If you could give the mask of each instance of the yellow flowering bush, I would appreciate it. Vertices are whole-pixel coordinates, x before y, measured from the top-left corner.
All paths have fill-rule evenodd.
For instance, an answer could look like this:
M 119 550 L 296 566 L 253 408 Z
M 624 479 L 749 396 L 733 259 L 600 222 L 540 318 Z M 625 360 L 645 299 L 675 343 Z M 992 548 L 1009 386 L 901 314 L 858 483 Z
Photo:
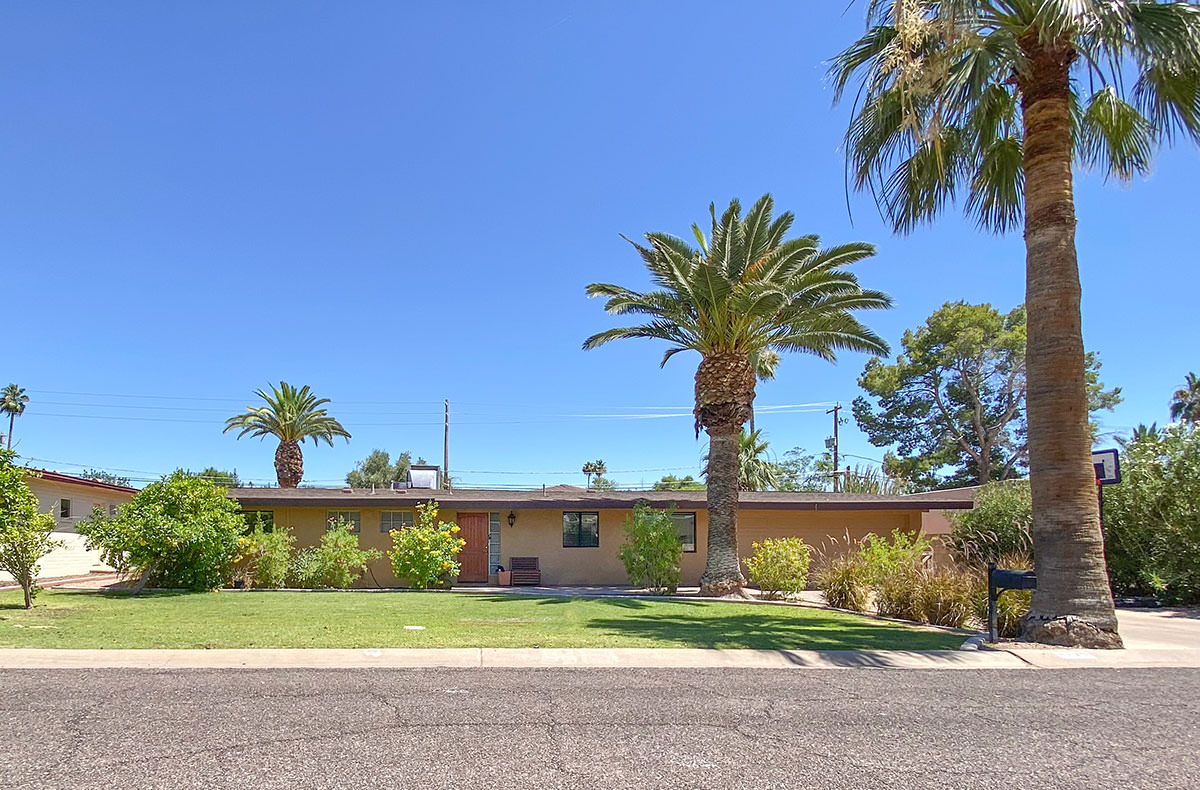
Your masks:
M 754 553 L 745 563 L 750 581 L 760 589 L 763 598 L 774 599 L 786 599 L 797 596 L 805 587 L 810 563 L 811 548 L 796 536 L 752 543 Z
M 396 577 L 407 581 L 410 586 L 416 589 L 426 589 L 439 582 L 444 583 L 458 575 L 461 567 L 456 557 L 466 544 L 465 540 L 459 537 L 460 528 L 456 523 L 438 521 L 438 504 L 433 500 L 418 506 L 413 526 L 389 532 L 394 546 L 387 554 Z

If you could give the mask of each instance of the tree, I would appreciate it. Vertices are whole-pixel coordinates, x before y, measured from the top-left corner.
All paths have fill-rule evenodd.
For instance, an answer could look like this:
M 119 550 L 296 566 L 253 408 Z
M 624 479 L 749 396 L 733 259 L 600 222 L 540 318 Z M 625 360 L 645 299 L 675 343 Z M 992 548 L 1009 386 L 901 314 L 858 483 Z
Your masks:
M 1170 406 L 1170 415 L 1172 420 L 1180 420 L 1190 423 L 1200 423 L 1200 380 L 1195 373 L 1189 372 L 1185 378 L 1184 386 L 1174 392 Z
M 588 477 L 587 486 L 590 490 L 592 486 L 592 475 L 601 476 L 607 472 L 606 466 L 603 460 L 585 462 L 581 470 Z
M 315 445 L 324 440 L 331 447 L 334 437 L 342 437 L 349 441 L 350 435 L 337 420 L 330 416 L 321 406 L 331 401 L 315 398 L 307 385 L 298 389 L 282 381 L 278 389 L 272 386 L 270 394 L 260 389 L 254 393 L 267 404 L 260 407 L 249 406 L 245 413 L 228 418 L 224 432 L 240 428 L 239 439 L 248 434 L 257 437 L 274 436 L 280 440 L 275 457 L 275 466 L 279 486 L 285 488 L 296 488 L 303 477 L 303 456 L 299 444 L 310 438 Z
M 739 435 L 738 454 L 738 491 L 761 491 L 778 489 L 780 484 L 780 467 L 769 459 L 769 443 L 761 438 L 761 430 L 755 430 L 749 433 L 743 430 Z M 709 456 L 705 456 L 706 464 Z
M 886 495 L 896 495 L 909 493 L 916 487 L 903 477 L 890 475 L 886 470 L 881 470 L 875 467 L 857 465 L 851 469 L 849 467 L 844 471 L 841 491 L 846 493 Z
M 9 419 L 9 429 L 7 439 L 7 450 L 12 448 L 12 437 L 15 417 L 22 415 L 30 399 L 25 393 L 24 389 L 14 383 L 6 386 L 0 393 L 0 411 L 8 415 Z
M 827 483 L 832 479 L 832 460 L 827 453 L 820 457 L 806 453 L 802 447 L 794 447 L 787 452 L 779 463 L 779 478 L 778 489 L 784 491 L 825 491 L 828 487 Z
M 1123 595 L 1153 595 L 1167 603 L 1200 604 L 1200 486 L 1200 430 L 1186 423 L 1176 423 L 1165 427 L 1156 433 L 1128 443 L 1121 453 L 1122 483 L 1106 487 L 1104 494 L 1104 525 L 1108 561 L 1114 590 Z
M 617 485 L 616 482 L 599 474 L 591 483 L 590 487 L 595 490 L 606 491 L 616 490 Z
M 698 224 L 692 228 L 698 249 L 669 234 L 648 233 L 645 245 L 631 241 L 647 267 L 658 290 L 642 293 L 612 284 L 594 283 L 586 288 L 590 297 L 604 297 L 609 314 L 649 316 L 648 323 L 602 331 L 585 340 L 584 349 L 592 349 L 621 338 L 655 338 L 670 343 L 661 364 L 682 351 L 697 351 L 702 358 L 695 375 L 695 431 L 706 430 L 710 439 L 707 490 L 709 521 L 706 569 L 700 581 L 703 595 L 740 594 L 743 584 L 736 538 L 739 435 L 751 413 L 758 371 L 753 360 L 764 351 L 809 353 L 831 362 L 839 349 L 883 354 L 887 344 L 854 316 L 855 311 L 890 307 L 891 299 L 881 292 L 863 289 L 847 267 L 874 254 L 873 246 L 857 242 L 822 250 L 816 235 L 784 240 L 795 218 L 788 212 L 773 220 L 773 199 L 766 194 L 743 216 L 741 204 L 735 199 L 719 218 L 710 205 L 711 228 L 707 236 Z
M 32 608 L 40 560 L 63 543 L 51 538 L 55 523 L 53 515 L 37 512 L 38 501 L 24 480 L 28 471 L 13 464 L 14 454 L 11 450 L 0 449 L 0 569 L 10 575 L 22 587 L 25 609 Z
M 179 470 L 143 488 L 111 518 L 99 507 L 76 530 L 87 538 L 88 547 L 99 550 L 104 561 L 120 572 L 140 575 L 139 589 L 146 584 L 195 590 L 210 590 L 225 584 L 232 578 L 235 563 L 243 544 L 239 541 L 247 525 L 237 502 L 227 497 L 225 491 L 208 480 Z
M 878 357 L 868 361 L 858 383 L 876 402 L 860 395 L 851 406 L 858 425 L 876 447 L 897 446 L 901 457 L 888 452 L 884 468 L 888 476 L 909 479 L 922 488 L 951 487 L 986 484 L 990 481 L 1022 476 L 1028 464 L 1026 413 L 1026 314 L 1022 306 L 1003 314 L 990 305 L 949 301 L 927 318 L 920 327 L 905 332 L 901 342 L 903 350 L 893 365 Z M 1099 379 L 1100 362 L 1089 353 L 1086 372 L 1090 410 L 1111 409 L 1121 401 L 1119 389 L 1105 390 Z
M 406 451 L 399 454 L 393 465 L 389 453 L 380 449 L 374 449 L 365 459 L 356 463 L 354 469 L 345 476 L 347 485 L 356 488 L 381 488 L 390 489 L 394 482 L 406 480 L 411 462 L 411 454 Z
M 87 468 L 79 476 L 83 479 L 103 483 L 110 485 L 129 487 L 131 482 L 128 477 L 119 476 L 104 470 Z
M 901 233 L 932 219 L 955 198 L 986 228 L 999 232 L 1023 224 L 1026 247 L 1027 399 L 1034 538 L 1039 585 L 1022 628 L 1022 638 L 1090 646 L 1120 646 L 1112 597 L 1108 587 L 1090 454 L 1085 355 L 1081 336 L 1080 285 L 1074 238 L 1076 224 L 1072 182 L 1075 161 L 1123 180 L 1148 170 L 1155 146 L 1182 133 L 1200 140 L 1200 9 L 1193 4 L 1127 0 L 1101 2 L 953 0 L 873 0 L 868 7 L 868 31 L 836 58 L 831 70 L 837 101 L 857 74 L 861 80 L 845 142 L 849 175 L 857 189 L 870 191 L 894 228 Z
M 1152 423 L 1148 426 L 1140 422 L 1132 431 L 1129 438 L 1117 437 L 1116 441 L 1122 449 L 1128 448 L 1132 444 L 1136 442 L 1154 441 L 1158 441 L 1160 437 L 1157 423 Z
M 690 490 L 704 490 L 705 486 L 703 482 L 695 479 L 692 475 L 687 475 L 681 478 L 674 475 L 665 475 L 652 485 L 652 490 L 659 491 Z
M 207 480 L 217 486 L 225 488 L 238 488 L 243 485 L 236 471 L 237 470 L 224 470 L 210 466 L 197 473 L 187 472 L 192 476 Z

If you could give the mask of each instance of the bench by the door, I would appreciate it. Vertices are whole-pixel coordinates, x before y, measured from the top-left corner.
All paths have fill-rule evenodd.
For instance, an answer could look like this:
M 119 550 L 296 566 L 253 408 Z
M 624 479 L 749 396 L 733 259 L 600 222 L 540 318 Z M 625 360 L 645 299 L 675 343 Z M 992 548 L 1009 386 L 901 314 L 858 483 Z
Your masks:
M 530 585 L 539 586 L 541 582 L 541 577 L 538 557 L 510 557 L 510 569 L 512 573 L 512 585 Z

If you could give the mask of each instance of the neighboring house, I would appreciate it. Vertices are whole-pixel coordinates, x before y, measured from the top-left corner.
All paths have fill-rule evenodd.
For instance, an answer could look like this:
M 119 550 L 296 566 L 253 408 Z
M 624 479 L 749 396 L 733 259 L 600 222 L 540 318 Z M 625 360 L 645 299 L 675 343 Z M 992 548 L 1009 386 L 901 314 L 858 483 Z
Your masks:
M 25 481 L 39 501 L 39 511 L 52 513 L 56 521 L 56 531 L 74 532 L 75 525 L 90 515 L 94 507 L 100 507 L 110 515 L 115 515 L 117 507 L 130 501 L 137 492 L 134 488 L 104 483 L 46 470 L 29 470 Z
M 389 490 L 318 488 L 241 488 L 228 491 L 247 513 L 261 513 L 268 523 L 290 527 L 300 547 L 317 544 L 329 520 L 340 516 L 357 525 L 361 545 L 386 550 L 392 546 L 388 531 L 413 523 L 416 505 L 432 499 L 440 503 L 440 520 L 457 522 L 468 545 L 460 555 L 460 582 L 494 582 L 497 565 L 510 566 L 510 557 L 538 556 L 544 584 L 611 585 L 628 581 L 617 552 L 624 540 L 623 525 L 639 499 L 661 508 L 674 507 L 677 527 L 685 549 L 682 561 L 682 585 L 698 585 L 706 560 L 707 517 L 705 491 L 592 491 L 565 485 L 530 491 L 438 490 L 435 483 L 428 488 Z M 947 491 L 914 496 L 890 496 L 811 492 L 742 492 L 738 520 L 739 554 L 750 556 L 753 541 L 795 535 L 814 546 L 864 537 L 868 533 L 887 535 L 896 529 L 937 535 L 950 533 L 943 510 L 972 508 L 971 492 Z M 375 562 L 362 584 L 399 585 L 386 559 Z

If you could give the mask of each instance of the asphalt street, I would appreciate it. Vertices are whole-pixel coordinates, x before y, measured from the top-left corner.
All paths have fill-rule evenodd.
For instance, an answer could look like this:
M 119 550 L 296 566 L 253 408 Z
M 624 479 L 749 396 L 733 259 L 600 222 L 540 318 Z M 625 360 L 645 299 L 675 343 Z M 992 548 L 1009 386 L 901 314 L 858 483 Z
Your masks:
M 1200 669 L 973 670 L 953 671 L 901 670 L 409 669 L 168 670 L 0 670 L 0 788 L 645 788 L 1132 788 L 1200 788 Z

